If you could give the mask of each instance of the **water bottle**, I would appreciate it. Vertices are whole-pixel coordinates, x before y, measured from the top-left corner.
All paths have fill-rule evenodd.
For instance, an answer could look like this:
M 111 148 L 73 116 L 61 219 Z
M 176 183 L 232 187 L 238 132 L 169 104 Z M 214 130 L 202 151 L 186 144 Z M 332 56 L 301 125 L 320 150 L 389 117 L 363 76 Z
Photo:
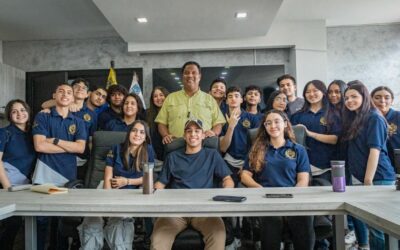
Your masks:
M 147 163 L 142 163 L 143 165 L 142 169 L 143 171 L 143 194 L 153 194 L 153 190 L 154 188 L 153 186 L 154 182 L 153 177 L 154 163 L 152 162 L 145 162 Z
M 334 192 L 345 192 L 346 187 L 345 170 L 345 161 L 331 161 L 331 173 L 332 179 L 331 177 L 332 183 L 332 187 Z

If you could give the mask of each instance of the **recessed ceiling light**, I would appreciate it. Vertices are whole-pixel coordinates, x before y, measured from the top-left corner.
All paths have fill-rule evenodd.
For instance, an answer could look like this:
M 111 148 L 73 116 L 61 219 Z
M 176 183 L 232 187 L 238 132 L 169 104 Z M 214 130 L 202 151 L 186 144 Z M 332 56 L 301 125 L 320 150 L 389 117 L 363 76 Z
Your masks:
M 170 75 L 175 76 L 177 74 L 175 72 L 171 72 Z
M 227 75 L 229 73 L 225 71 L 220 74 L 224 75 Z
M 143 17 L 135 19 L 138 21 L 136 22 L 143 23 L 147 23 L 148 22 L 147 18 Z
M 225 79 L 225 76 L 222 76 L 219 78 L 224 79 Z
M 235 15 L 236 18 L 241 19 L 248 17 L 247 16 L 247 12 L 236 12 Z
M 181 78 L 177 77 L 174 77 L 175 80 L 179 80 Z

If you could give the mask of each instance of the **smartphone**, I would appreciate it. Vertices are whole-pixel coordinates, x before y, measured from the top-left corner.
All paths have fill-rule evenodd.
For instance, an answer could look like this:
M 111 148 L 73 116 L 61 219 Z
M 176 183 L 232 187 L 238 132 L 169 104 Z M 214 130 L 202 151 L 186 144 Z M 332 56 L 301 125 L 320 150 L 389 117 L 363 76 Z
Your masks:
M 233 202 L 242 202 L 246 200 L 248 198 L 241 196 L 232 196 L 220 195 L 216 195 L 218 196 L 214 196 L 213 199 L 214 201 L 218 201 Z
M 293 194 L 274 194 L 268 193 L 264 196 L 266 196 L 266 198 L 293 198 Z

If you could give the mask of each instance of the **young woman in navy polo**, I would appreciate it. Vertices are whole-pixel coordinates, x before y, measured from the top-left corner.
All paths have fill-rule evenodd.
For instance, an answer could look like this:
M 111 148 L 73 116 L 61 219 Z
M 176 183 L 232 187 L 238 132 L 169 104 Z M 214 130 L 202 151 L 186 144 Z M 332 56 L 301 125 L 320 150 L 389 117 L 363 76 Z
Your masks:
M 259 129 L 254 143 L 245 162 L 243 170 L 241 174 L 241 182 L 246 186 L 250 188 L 271 187 L 308 187 L 309 179 L 310 166 L 307 153 L 303 146 L 295 143 L 293 131 L 285 113 L 277 110 L 270 110 L 264 115 L 263 124 Z M 308 216 L 297 216 L 293 217 L 261 217 L 261 243 L 262 249 L 280 249 L 283 227 L 288 226 L 291 232 L 293 244 L 295 249 L 313 249 L 315 237 L 312 217 Z
M 162 142 L 162 138 L 158 130 L 158 124 L 154 121 L 160 110 L 165 100 L 169 93 L 167 89 L 161 86 L 157 86 L 153 88 L 150 97 L 150 107 L 146 111 L 146 121 L 149 126 L 152 143 L 154 149 L 156 154 L 156 158 L 159 160 L 164 160 L 164 146 Z
M 272 92 L 269 97 L 266 104 L 265 112 L 266 112 L 273 109 L 279 110 L 285 112 L 287 115 L 287 104 L 288 102 L 287 97 L 284 93 L 279 90 L 275 90 L 277 91 Z
M 395 168 L 394 155 L 394 149 L 400 149 L 400 111 L 391 108 L 394 98 L 394 94 L 392 90 L 388 87 L 384 86 L 379 86 L 372 91 L 371 94 L 372 99 L 375 105 L 385 117 L 388 123 L 389 135 L 389 139 L 387 144 L 389 156 L 392 164 Z
M 340 127 L 339 117 L 330 109 L 327 96 L 327 90 L 325 85 L 322 81 L 314 80 L 307 83 L 304 89 L 303 94 L 305 101 L 303 108 L 292 116 L 291 119 L 292 125 L 296 125 L 301 124 L 306 128 L 307 138 L 306 137 L 307 151 L 311 164 L 319 170 L 313 174 L 330 181 L 330 172 L 325 170 L 330 168 L 330 161 L 336 158 L 336 145 L 341 128 Z
M 140 114 L 142 114 L 143 110 L 143 105 L 141 100 L 139 96 L 133 93 L 129 93 L 131 94 L 126 95 L 123 101 L 122 114 L 122 118 L 115 118 L 107 122 L 104 130 L 109 131 L 120 131 L 127 132 L 128 130 L 128 126 L 132 124 L 133 122 L 142 118 Z
M 136 120 L 132 124 L 124 142 L 120 145 L 115 145 L 109 152 L 106 159 L 106 165 L 104 175 L 104 189 L 135 189 L 140 187 L 143 181 L 142 178 L 143 175 L 141 167 L 141 163 L 146 162 L 154 162 L 154 153 L 151 145 L 151 141 L 148 126 L 143 120 Z M 134 233 L 134 220 L 131 218 L 109 218 L 107 224 L 104 228 L 104 236 L 111 250 L 118 249 L 118 244 L 124 243 L 124 246 L 132 246 Z M 85 218 L 83 223 L 78 227 L 81 239 L 81 249 L 92 249 L 95 238 L 103 236 L 103 218 Z M 100 235 L 95 235 L 87 232 L 97 231 Z M 97 246 L 99 250 L 103 248 L 102 244 Z
M 36 153 L 33 146 L 32 136 L 30 130 L 30 121 L 31 113 L 30 108 L 23 100 L 12 100 L 6 105 L 5 114 L 10 124 L 6 127 L 0 129 L 0 181 L 3 188 L 6 189 L 13 185 L 25 184 L 30 183 L 30 176 L 35 164 L 36 157 Z M 12 217 L 1 221 L 4 226 L 4 231 L 0 236 L 0 245 L 2 249 L 13 249 L 14 240 L 17 233 L 22 224 L 22 220 L 21 217 Z
M 348 83 L 348 87 L 345 92 L 345 108 L 343 112 L 343 140 L 348 141 L 348 146 L 347 163 L 353 176 L 365 185 L 394 185 L 395 173 L 388 156 L 386 144 L 388 136 L 388 126 L 385 119 L 377 109 L 375 108 L 367 89 L 361 81 L 353 81 Z M 370 235 L 369 240 L 371 249 L 385 249 L 385 241 L 383 232 L 370 228 Z M 354 223 L 357 237 L 366 230 L 366 225 L 358 220 L 354 219 Z

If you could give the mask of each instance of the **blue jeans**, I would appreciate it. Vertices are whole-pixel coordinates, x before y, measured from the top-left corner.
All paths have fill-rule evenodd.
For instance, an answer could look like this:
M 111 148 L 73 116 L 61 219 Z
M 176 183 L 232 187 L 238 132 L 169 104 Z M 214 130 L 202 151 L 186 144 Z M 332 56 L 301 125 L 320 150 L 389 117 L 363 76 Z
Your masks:
M 353 222 L 357 239 L 359 244 L 364 245 L 368 244 L 367 243 L 368 235 L 368 228 L 369 230 L 369 239 L 370 249 L 372 250 L 376 250 L 385 249 L 385 240 L 384 233 L 381 231 L 368 226 L 363 222 L 353 217 Z M 382 180 L 378 180 L 380 181 L 373 181 L 374 186 L 375 185 L 393 185 L 395 181 Z

